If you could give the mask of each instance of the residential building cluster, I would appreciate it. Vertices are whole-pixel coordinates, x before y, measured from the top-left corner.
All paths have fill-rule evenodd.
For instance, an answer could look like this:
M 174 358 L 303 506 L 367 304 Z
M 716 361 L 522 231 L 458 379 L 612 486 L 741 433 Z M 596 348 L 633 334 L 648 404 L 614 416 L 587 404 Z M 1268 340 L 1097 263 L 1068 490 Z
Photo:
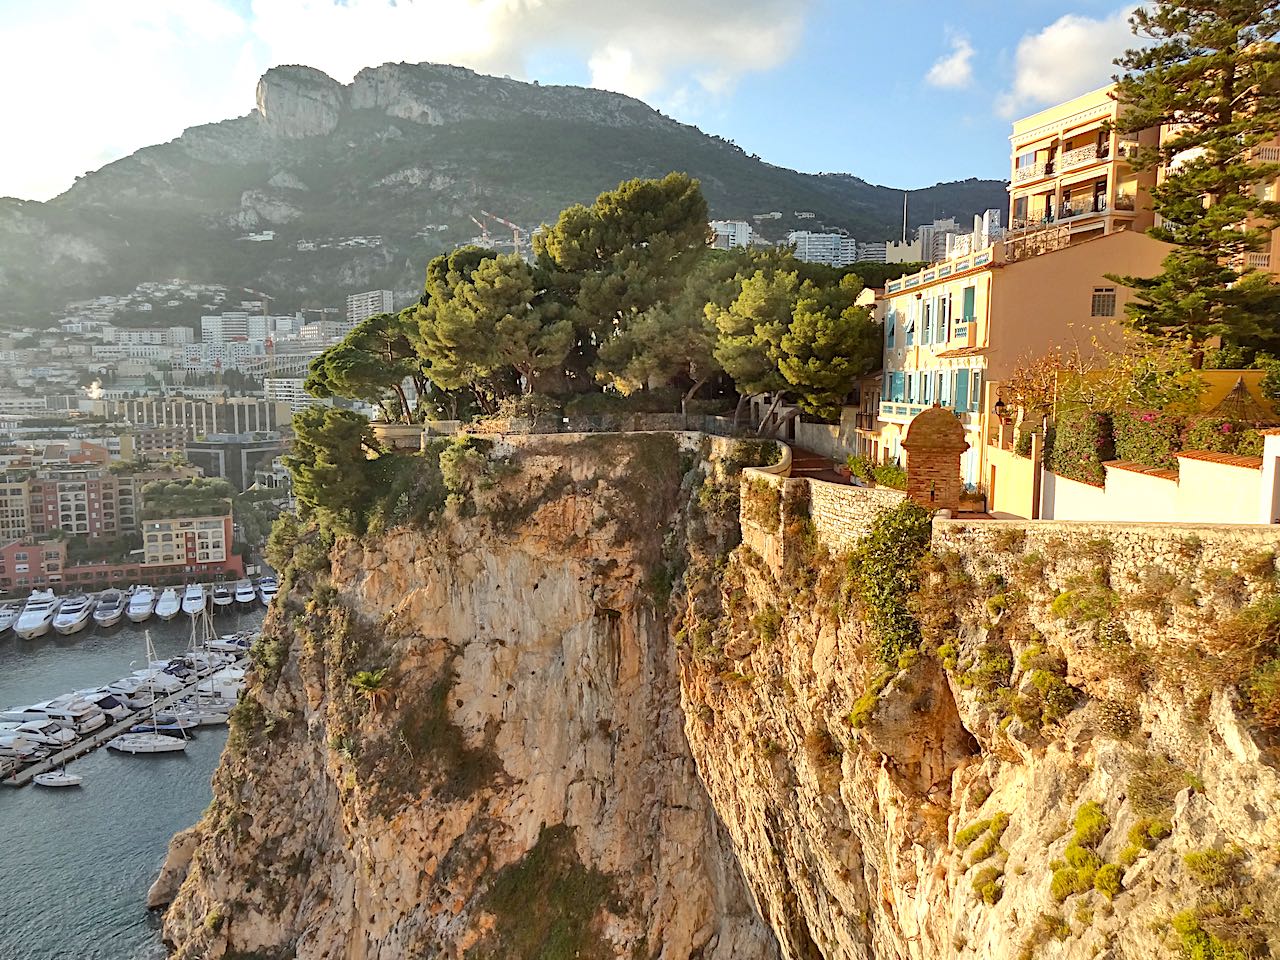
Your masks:
M 0 448 L 0 591 L 20 591 L 54 585 L 107 586 L 140 581 L 157 582 L 209 576 L 240 576 L 244 561 L 233 553 L 233 518 L 230 500 L 209 497 L 194 488 L 191 498 L 180 497 L 178 505 L 156 509 L 147 490 L 152 483 L 188 483 L 201 475 L 197 467 L 178 464 L 150 464 L 113 458 L 108 448 L 85 440 Z
M 968 447 L 960 459 L 965 485 L 985 495 L 986 509 L 998 516 L 1069 519 L 1213 520 L 1219 522 L 1280 521 L 1280 487 L 1276 487 L 1280 434 L 1268 437 L 1265 457 L 1241 457 L 1198 451 L 1180 452 L 1181 470 L 1150 470 L 1119 462 L 1105 464 L 1107 479 L 1103 490 L 1056 475 L 1041 466 L 1039 433 L 1035 450 L 1014 454 L 1015 423 L 1004 397 L 1014 372 L 1030 361 L 1059 351 L 1088 361 L 1121 348 L 1125 307 L 1133 293 L 1109 278 L 1116 275 L 1155 276 L 1171 248 L 1145 233 L 1156 221 L 1150 195 L 1158 174 L 1137 171 L 1132 163 L 1140 146 L 1155 144 L 1163 131 L 1153 130 L 1134 138 L 1117 132 L 1120 106 L 1105 88 L 1016 122 L 1012 139 L 1009 227 L 994 210 L 976 219 L 969 234 L 942 220 L 917 232 L 910 258 L 930 265 L 887 283 L 873 309 L 884 330 L 883 369 L 865 380 L 837 426 L 799 423 L 796 442 L 838 457 L 854 453 L 876 463 L 902 462 L 906 437 L 916 416 L 936 405 L 952 410 L 961 424 Z M 1260 391 L 1262 371 L 1204 371 L 1203 415 L 1280 423 L 1280 414 Z M 1276 236 L 1270 250 L 1251 255 L 1248 265 L 1270 271 Z M 1258 151 L 1261 160 L 1280 156 L 1279 144 Z M 1239 492 L 1223 498 L 1213 490 Z

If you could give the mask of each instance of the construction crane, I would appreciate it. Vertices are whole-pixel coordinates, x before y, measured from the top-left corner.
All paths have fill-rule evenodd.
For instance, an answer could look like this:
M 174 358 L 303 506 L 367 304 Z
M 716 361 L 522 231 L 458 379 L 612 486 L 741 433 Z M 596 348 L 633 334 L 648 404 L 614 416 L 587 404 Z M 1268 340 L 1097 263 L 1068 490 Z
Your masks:
M 487 225 L 483 223 L 474 216 L 469 215 L 469 219 L 481 230 L 480 238 L 481 244 L 486 246 L 491 245 L 491 239 L 488 230 Z
M 522 248 L 526 231 L 516 224 L 507 219 L 487 211 L 481 210 L 481 214 L 509 228 L 513 231 L 513 244 L 514 252 L 518 255 L 522 255 Z

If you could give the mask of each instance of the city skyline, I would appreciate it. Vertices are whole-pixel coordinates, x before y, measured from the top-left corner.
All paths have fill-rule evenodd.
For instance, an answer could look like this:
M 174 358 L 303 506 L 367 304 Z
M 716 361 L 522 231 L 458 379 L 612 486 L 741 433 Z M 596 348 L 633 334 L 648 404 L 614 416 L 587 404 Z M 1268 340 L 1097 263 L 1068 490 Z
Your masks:
M 1006 139 L 1012 118 L 1105 84 L 1114 71 L 1111 60 L 1135 41 L 1127 27 L 1128 5 L 1086 0 L 1065 4 L 1034 0 L 1009 10 L 986 0 L 963 0 L 940 13 L 916 1 L 879 8 L 835 0 L 672 3 L 665 0 L 627 5 L 566 0 L 531 5 L 479 0 L 465 5 L 381 0 L 202 0 L 181 5 L 159 0 L 110 6 L 62 0 L 37 7 L 14 0 L 0 0 L 5 27 L 0 73 L 12 88 L 37 86 L 41 96 L 10 100 L 5 109 L 10 126 L 45 150 L 12 152 L 0 160 L 0 195 L 46 200 L 69 187 L 74 178 L 143 147 L 177 137 L 186 127 L 243 115 L 253 108 L 253 88 L 262 72 L 279 63 L 307 63 L 346 83 L 361 68 L 395 60 L 448 62 L 523 80 L 593 86 L 633 95 L 680 120 L 734 141 L 768 162 L 809 172 L 845 172 L 906 190 L 944 181 L 1008 176 Z M 923 120 L 929 133 L 926 149 L 886 149 L 919 134 Z M 840 63 L 839 81 L 816 65 Z M 64 56 L 46 56 L 55 42 Z

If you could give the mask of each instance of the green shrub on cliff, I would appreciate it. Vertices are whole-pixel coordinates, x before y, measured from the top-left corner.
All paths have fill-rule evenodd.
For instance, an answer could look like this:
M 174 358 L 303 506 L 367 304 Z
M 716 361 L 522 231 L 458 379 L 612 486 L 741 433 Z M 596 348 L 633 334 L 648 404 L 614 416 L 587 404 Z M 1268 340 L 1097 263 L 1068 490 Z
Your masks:
M 896 508 L 879 516 L 855 548 L 850 559 L 850 575 L 868 620 L 877 635 L 875 657 L 884 665 L 896 664 L 902 651 L 918 646 L 920 639 L 919 625 L 909 609 L 909 600 L 918 588 L 920 581 L 919 564 L 929 547 L 931 536 L 931 513 L 913 502 L 905 501 Z
M 466 960 L 504 960 L 509 957 L 524 960 L 609 960 L 616 955 L 594 926 L 597 915 L 616 900 L 618 892 L 612 877 L 582 864 L 575 847 L 572 828 L 564 825 L 543 828 L 536 844 L 522 859 L 500 870 L 483 899 L 483 907 L 494 916 L 493 928 L 465 954 Z

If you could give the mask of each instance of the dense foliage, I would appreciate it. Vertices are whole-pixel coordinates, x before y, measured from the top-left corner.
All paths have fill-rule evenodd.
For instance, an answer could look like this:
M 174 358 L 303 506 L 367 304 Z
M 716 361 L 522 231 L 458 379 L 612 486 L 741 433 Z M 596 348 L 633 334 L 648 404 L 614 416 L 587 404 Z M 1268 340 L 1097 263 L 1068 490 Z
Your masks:
M 901 653 L 918 645 L 920 634 L 917 622 L 907 603 L 919 586 L 919 562 L 929 548 L 932 534 L 931 512 L 909 500 L 876 518 L 867 534 L 859 542 L 850 558 L 850 573 L 857 592 L 877 636 L 876 657 L 884 665 L 896 664 Z
M 1060 410 L 1056 424 L 1050 461 L 1051 469 L 1060 476 L 1096 485 L 1105 482 L 1104 462 L 1116 458 L 1110 413 L 1094 411 L 1082 406 L 1072 406 Z
M 601 194 L 591 206 L 573 205 L 535 239 L 535 261 L 468 246 L 430 261 L 421 303 L 409 310 L 372 317 L 312 363 L 306 387 L 315 395 L 379 403 L 386 419 L 408 421 L 431 415 L 495 414 L 516 397 L 556 397 L 564 408 L 589 396 L 623 397 L 669 390 L 684 411 L 706 384 L 745 396 L 772 391 L 776 405 L 786 398 L 816 416 L 834 416 L 857 380 L 878 363 L 880 330 L 857 300 L 864 287 L 856 269 L 843 271 L 796 261 L 789 251 L 712 251 L 707 246 L 707 207 L 698 182 L 680 173 L 657 180 L 631 180 Z
M 1280 212 L 1280 204 L 1262 188 L 1280 175 L 1280 164 L 1259 162 L 1254 150 L 1280 133 L 1280 48 L 1273 42 L 1280 30 L 1280 9 L 1266 0 L 1198 0 L 1194 2 L 1159 2 L 1137 8 L 1130 19 L 1134 32 L 1147 41 L 1118 61 L 1126 72 L 1119 80 L 1116 97 L 1124 106 L 1119 127 L 1128 135 L 1163 126 L 1159 145 L 1142 148 L 1137 163 L 1143 168 L 1163 167 L 1164 174 L 1151 193 L 1160 224 L 1151 235 L 1175 245 L 1156 278 L 1117 277 L 1138 294 L 1127 307 L 1128 320 L 1140 330 L 1190 342 L 1197 349 L 1216 336 L 1236 344 L 1268 345 L 1280 338 L 1274 318 L 1280 292 L 1269 275 L 1248 266 L 1247 254 L 1265 249 Z

